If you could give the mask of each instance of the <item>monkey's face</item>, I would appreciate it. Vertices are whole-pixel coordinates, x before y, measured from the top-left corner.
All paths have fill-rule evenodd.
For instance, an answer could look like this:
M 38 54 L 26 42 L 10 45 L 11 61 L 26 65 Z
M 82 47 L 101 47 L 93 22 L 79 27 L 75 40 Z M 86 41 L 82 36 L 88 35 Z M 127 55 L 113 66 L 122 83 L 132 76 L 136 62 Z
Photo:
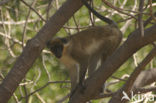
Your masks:
M 57 38 L 57 39 L 49 41 L 47 44 L 47 46 L 50 50 L 57 58 L 61 58 L 63 50 L 63 44 L 61 40 Z

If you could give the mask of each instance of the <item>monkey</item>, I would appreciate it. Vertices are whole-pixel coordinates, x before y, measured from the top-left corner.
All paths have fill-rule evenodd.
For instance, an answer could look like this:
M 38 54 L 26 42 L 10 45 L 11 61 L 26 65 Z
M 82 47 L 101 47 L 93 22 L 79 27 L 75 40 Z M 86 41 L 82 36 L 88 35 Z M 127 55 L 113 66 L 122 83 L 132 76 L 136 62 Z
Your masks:
M 92 8 L 90 6 L 85 0 L 82 0 L 82 1 L 86 7 L 98 17 L 102 20 L 109 24 L 108 25 L 100 26 L 94 26 L 87 29 L 74 34 L 74 35 L 69 36 L 61 38 L 58 38 L 52 39 L 47 42 L 47 46 L 50 50 L 67 68 L 71 81 L 71 93 L 74 91 L 77 85 L 82 85 L 83 87 L 83 81 L 84 81 L 87 69 L 88 69 L 88 76 L 90 77 L 96 70 L 97 64 L 100 59 L 102 64 L 115 50 L 119 45 L 121 41 L 122 37 L 122 33 L 118 28 L 116 23 L 112 20 L 103 16 L 98 13 Z

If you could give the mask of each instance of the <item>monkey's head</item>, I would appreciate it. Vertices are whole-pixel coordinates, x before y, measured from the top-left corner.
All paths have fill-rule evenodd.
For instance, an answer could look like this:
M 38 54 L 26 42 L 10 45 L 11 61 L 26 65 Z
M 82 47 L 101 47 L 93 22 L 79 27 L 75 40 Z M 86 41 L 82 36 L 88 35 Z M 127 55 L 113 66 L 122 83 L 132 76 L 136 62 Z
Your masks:
M 47 42 L 47 46 L 50 50 L 57 58 L 61 58 L 64 46 L 64 43 L 65 45 L 68 41 L 67 38 L 55 38 Z

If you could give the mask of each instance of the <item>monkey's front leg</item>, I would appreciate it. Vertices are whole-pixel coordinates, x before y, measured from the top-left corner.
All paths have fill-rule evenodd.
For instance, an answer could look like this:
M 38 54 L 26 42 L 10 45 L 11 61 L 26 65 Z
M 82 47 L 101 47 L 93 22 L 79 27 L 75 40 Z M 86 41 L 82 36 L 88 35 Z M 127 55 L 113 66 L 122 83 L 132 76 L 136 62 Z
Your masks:
M 80 66 L 79 70 L 80 68 L 79 73 L 79 82 L 74 88 L 74 90 L 73 88 L 70 95 L 70 99 L 71 98 L 73 94 L 74 94 L 78 87 L 80 87 L 85 88 L 83 84 L 84 78 L 85 80 L 85 76 L 87 69 L 87 64 L 83 65 L 80 65 Z M 78 75 L 77 76 L 78 78 Z M 83 94 L 83 91 L 82 92 Z
M 71 94 L 73 92 L 76 87 L 78 83 L 78 72 L 79 74 L 78 70 L 78 66 L 76 65 L 75 65 L 69 68 L 69 74 L 71 82 Z

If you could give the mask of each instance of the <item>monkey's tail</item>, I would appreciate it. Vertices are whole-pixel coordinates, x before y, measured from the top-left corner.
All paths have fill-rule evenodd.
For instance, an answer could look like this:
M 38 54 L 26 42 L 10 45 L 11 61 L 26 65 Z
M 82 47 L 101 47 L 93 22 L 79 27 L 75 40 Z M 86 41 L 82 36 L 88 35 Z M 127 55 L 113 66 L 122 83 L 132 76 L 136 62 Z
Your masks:
M 91 7 L 86 1 L 87 0 L 81 0 L 84 5 L 95 15 L 103 21 L 107 23 L 116 27 L 118 27 L 116 22 L 115 22 L 112 20 L 108 18 L 103 16 L 97 12 L 97 11 L 92 8 Z

